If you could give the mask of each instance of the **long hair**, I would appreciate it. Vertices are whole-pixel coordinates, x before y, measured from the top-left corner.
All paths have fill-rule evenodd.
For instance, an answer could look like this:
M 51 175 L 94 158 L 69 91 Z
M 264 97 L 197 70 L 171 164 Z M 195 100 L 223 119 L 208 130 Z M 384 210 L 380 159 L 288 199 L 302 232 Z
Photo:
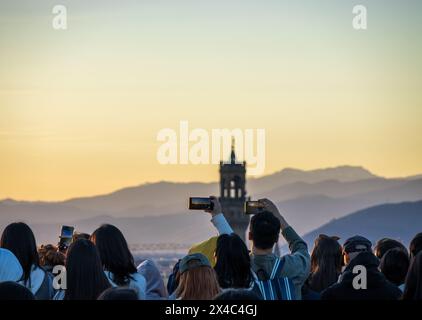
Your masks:
M 324 235 L 320 235 L 315 241 L 314 248 L 311 255 L 311 272 L 308 283 L 311 289 L 315 291 L 320 292 L 337 282 L 342 266 L 342 248 L 337 239 Z
M 105 290 L 111 286 L 103 270 L 99 254 L 95 246 L 90 240 L 81 239 L 71 244 L 68 250 L 66 263 L 67 281 L 67 288 L 64 299 L 67 300 L 94 300 Z
M 29 280 L 32 266 L 39 267 L 39 258 L 35 238 L 33 233 L 31 229 L 27 224 L 21 222 L 9 224 L 4 230 L 0 242 L 0 247 L 10 250 L 17 258 L 22 266 L 23 272 L 23 279 L 25 283 Z
M 421 250 L 422 252 L 422 232 L 415 235 L 415 236 L 412 240 L 409 247 L 410 257 L 411 259 L 417 255 Z
M 235 234 L 228 235 L 224 234 L 219 237 L 217 241 L 216 252 L 216 264 L 214 268 L 218 278 L 219 284 L 221 288 L 246 288 L 250 286 L 251 280 L 251 265 L 249 253 L 247 247 L 239 236 Z
M 422 300 L 422 250 L 412 259 L 406 279 L 405 283 L 405 287 L 403 297 L 404 300 Z
M 221 289 L 220 289 L 215 271 L 211 267 L 207 266 L 199 266 L 189 270 L 180 275 L 180 278 L 178 287 L 176 290 L 176 297 L 182 300 L 211 300 L 220 293 Z
M 112 273 L 114 278 L 111 280 L 120 286 L 127 285 L 131 278 L 131 274 L 138 272 L 134 263 L 134 259 L 128 247 L 128 245 L 121 231 L 116 226 L 105 224 L 95 230 L 91 237 L 91 241 L 95 244 L 99 252 L 104 269 Z

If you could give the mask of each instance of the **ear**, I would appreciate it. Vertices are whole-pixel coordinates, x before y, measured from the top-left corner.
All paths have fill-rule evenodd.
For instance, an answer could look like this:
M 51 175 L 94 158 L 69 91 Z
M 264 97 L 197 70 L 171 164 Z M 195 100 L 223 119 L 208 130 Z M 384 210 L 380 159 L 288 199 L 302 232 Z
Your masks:
M 249 231 L 248 234 L 248 240 L 252 241 L 253 239 L 252 234 L 253 233 Z

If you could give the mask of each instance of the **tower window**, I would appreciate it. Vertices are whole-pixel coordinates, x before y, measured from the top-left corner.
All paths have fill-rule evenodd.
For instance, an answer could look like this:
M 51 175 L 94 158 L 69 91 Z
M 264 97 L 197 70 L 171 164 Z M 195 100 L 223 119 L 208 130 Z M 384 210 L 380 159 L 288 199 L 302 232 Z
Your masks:
M 234 180 L 230 181 L 230 198 L 236 198 L 236 184 Z
M 236 198 L 236 196 L 235 189 L 230 189 L 230 197 L 232 198 Z

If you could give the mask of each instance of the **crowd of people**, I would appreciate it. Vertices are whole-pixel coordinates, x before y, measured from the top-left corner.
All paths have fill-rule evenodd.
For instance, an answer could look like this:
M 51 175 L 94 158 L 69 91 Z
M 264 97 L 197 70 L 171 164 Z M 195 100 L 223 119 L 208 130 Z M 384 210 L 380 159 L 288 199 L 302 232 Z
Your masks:
M 212 196 L 213 209 L 208 211 L 212 223 L 218 231 L 218 235 L 192 247 L 186 256 L 176 263 L 166 285 L 153 260 L 147 260 L 136 266 L 125 237 L 119 229 L 112 225 L 102 225 L 91 234 L 75 233 L 71 245 L 66 250 L 50 244 L 38 247 L 33 233 L 28 225 L 20 222 L 10 224 L 4 229 L 0 242 L 0 300 L 204 300 L 422 300 L 422 233 L 417 234 L 412 240 L 408 249 L 397 240 L 386 238 L 379 240 L 373 248 L 371 241 L 362 236 L 355 236 L 348 239 L 341 245 L 337 236 L 319 235 L 310 254 L 306 243 L 287 222 L 273 203 L 267 199 L 259 199 L 264 209 L 251 217 L 248 235 L 251 245 L 250 252 L 242 239 L 233 230 L 223 215 L 218 199 Z M 290 254 L 278 256 L 274 253 L 274 246 L 278 243 L 280 234 L 288 243 Z

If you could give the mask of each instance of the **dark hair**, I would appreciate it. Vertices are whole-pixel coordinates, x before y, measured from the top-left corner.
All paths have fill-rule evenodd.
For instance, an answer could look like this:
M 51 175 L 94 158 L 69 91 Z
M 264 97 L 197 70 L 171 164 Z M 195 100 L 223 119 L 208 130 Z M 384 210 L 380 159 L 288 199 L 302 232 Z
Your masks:
M 67 279 L 67 291 L 66 289 L 64 300 L 95 300 L 103 291 L 111 286 L 103 270 L 100 258 L 97 249 L 93 243 L 88 240 L 81 239 L 71 244 L 68 250 L 66 263 Z
M 128 247 L 128 245 L 122 233 L 116 226 L 105 224 L 95 230 L 91 237 L 91 239 L 98 249 L 104 269 L 112 273 L 114 278 L 111 280 L 120 286 L 127 285 L 131 278 L 131 274 L 138 272 L 135 266 L 133 257 Z
M 83 239 L 89 240 L 90 239 L 90 235 L 86 233 L 76 232 L 74 232 L 72 238 L 72 242 L 75 242 L 76 240 Z
M 422 232 L 420 233 L 418 233 L 412 240 L 409 247 L 410 256 L 411 258 L 415 257 L 418 253 L 422 251 Z
M 33 232 L 27 224 L 21 222 L 9 224 L 4 230 L 0 242 L 0 247 L 10 250 L 17 258 L 22 266 L 23 272 L 23 279 L 26 283 L 30 277 L 32 265 L 39 267 L 39 258 L 35 238 Z
M 57 265 L 64 265 L 65 263 L 65 255 L 61 252 L 59 251 L 57 247 L 51 244 L 46 244 L 48 245 L 43 245 L 38 249 L 39 261 L 40 265 L 47 268 L 56 266 Z
M 255 215 L 251 218 L 250 227 L 250 232 L 252 236 L 252 240 L 255 247 L 263 250 L 273 248 L 274 244 L 278 242 L 280 230 L 281 228 L 279 219 L 270 212 L 266 210 Z
M 250 273 L 251 266 L 249 253 L 245 244 L 239 236 L 233 233 L 229 235 L 225 234 L 218 237 L 216 249 L 216 264 L 214 268 L 217 274 L 219 284 L 221 288 L 246 288 L 250 286 L 251 278 L 251 271 Z
M 403 297 L 404 300 L 422 300 L 422 252 L 419 252 L 412 260 L 405 282 L 405 287 Z
M 410 262 L 408 254 L 400 248 L 394 248 L 387 251 L 382 258 L 380 264 L 380 269 L 381 271 L 389 281 L 398 286 L 402 285 L 404 283 L 409 267 Z
M 336 283 L 341 272 L 342 264 L 342 248 L 337 239 L 339 238 L 334 238 L 324 235 L 319 235 L 315 241 L 313 250 L 311 256 L 311 273 L 308 282 L 310 288 L 317 292 L 321 292 L 333 284 Z
M 214 300 L 227 301 L 231 300 L 235 300 L 252 301 L 261 300 L 261 298 L 258 294 L 251 290 L 245 289 L 227 289 L 229 290 L 224 290 L 223 292 L 216 296 Z
M 97 300 L 138 300 L 138 296 L 136 291 L 134 289 L 125 287 L 114 287 L 106 289 L 100 296 L 99 296 Z
M 0 285 L 0 301 L 9 300 L 21 300 L 19 301 L 28 300 L 35 300 L 35 298 L 31 291 L 27 288 L 15 282 L 11 281 L 7 281 L 5 282 L 1 282 Z
M 398 248 L 402 250 L 407 254 L 407 250 L 405 246 L 400 242 L 396 240 L 388 238 L 384 238 L 377 241 L 377 242 L 374 248 L 374 253 L 379 259 L 383 259 L 382 258 L 387 251 L 394 248 Z

